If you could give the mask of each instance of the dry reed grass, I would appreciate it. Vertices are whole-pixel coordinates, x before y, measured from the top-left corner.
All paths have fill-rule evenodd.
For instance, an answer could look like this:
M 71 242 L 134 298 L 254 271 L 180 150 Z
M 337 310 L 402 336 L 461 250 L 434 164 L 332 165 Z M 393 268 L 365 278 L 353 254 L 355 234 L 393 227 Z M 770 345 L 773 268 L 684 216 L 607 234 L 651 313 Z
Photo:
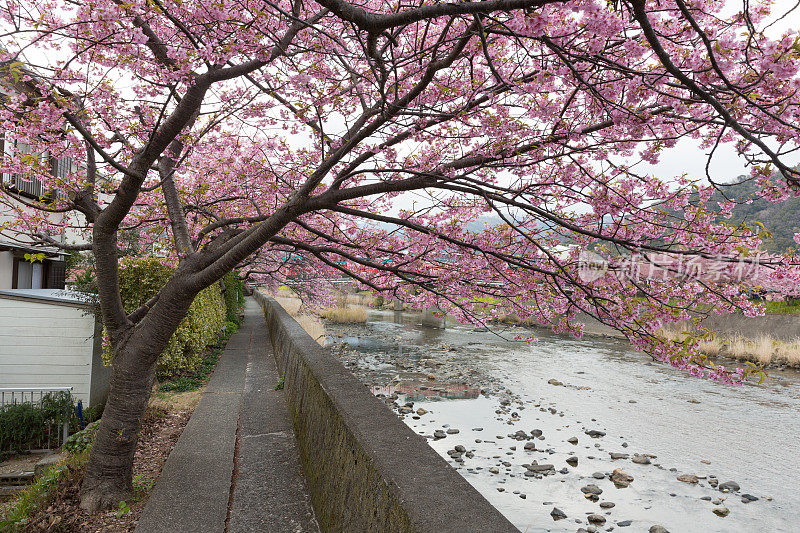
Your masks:
M 768 335 L 762 335 L 755 339 L 738 336 L 730 338 L 715 338 L 700 341 L 699 352 L 711 356 L 716 356 L 720 355 L 730 357 L 734 359 L 759 363 L 764 365 L 775 364 L 784 364 L 795 367 L 800 367 L 800 338 L 789 342 L 779 341 Z M 670 329 L 662 329 L 662 335 L 669 340 L 680 340 L 684 338 L 684 334 Z
M 310 336 L 320 345 L 324 345 L 326 332 L 323 324 L 317 316 L 307 313 L 300 313 L 302 302 L 290 289 L 280 289 L 274 294 L 267 294 L 272 298 L 287 311 Z
M 325 310 L 322 315 L 325 319 L 335 323 L 365 323 L 367 318 L 367 312 L 365 307 L 337 307 L 336 308 Z

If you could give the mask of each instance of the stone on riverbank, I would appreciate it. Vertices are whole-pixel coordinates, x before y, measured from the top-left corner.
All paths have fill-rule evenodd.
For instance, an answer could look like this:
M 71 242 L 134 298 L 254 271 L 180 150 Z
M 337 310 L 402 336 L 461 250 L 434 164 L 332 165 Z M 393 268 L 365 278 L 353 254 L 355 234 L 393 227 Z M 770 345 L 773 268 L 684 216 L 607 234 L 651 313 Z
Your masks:
M 617 488 L 625 488 L 629 486 L 634 480 L 633 476 L 631 476 L 620 469 L 615 469 L 611 476 L 611 480 Z
M 551 512 L 550 514 L 554 521 L 555 521 L 567 518 L 567 515 L 561 510 L 555 507 L 554 507 Z
M 602 494 L 603 490 L 598 487 L 597 485 L 593 484 L 589 484 L 579 489 L 585 494 L 589 494 L 598 495 Z
M 717 507 L 713 509 L 713 513 L 721 517 L 725 517 L 729 515 L 730 511 L 727 507 Z
M 719 484 L 719 490 L 723 492 L 736 492 L 740 490 L 739 484 L 733 481 L 728 481 Z
M 606 518 L 602 515 L 598 514 L 590 514 L 587 518 L 587 519 L 590 523 L 599 524 L 603 524 L 606 522 Z
M 692 474 L 683 474 L 678 476 L 677 475 L 677 480 L 682 482 L 694 484 L 697 484 L 699 480 L 697 476 Z

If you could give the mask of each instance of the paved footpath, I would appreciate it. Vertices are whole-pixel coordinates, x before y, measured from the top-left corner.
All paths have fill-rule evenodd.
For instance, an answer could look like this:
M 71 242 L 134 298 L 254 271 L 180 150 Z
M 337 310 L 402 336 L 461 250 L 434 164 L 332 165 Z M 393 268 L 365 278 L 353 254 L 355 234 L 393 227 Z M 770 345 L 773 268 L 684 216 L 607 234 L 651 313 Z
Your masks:
M 262 311 L 252 298 L 247 298 L 244 322 L 238 332 L 229 340 L 202 398 L 168 459 L 144 509 L 136 529 L 136 533 L 187 532 L 281 532 L 318 532 L 299 460 L 296 442 L 282 390 L 273 390 L 279 378 Z

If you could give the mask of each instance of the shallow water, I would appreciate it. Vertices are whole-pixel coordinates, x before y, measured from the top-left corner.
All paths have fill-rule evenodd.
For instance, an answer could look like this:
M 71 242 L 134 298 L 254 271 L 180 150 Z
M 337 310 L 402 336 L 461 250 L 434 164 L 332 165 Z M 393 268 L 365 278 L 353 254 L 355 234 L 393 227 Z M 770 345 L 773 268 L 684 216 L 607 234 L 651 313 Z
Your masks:
M 418 356 L 420 346 L 449 347 L 456 365 L 479 367 L 482 373 L 493 377 L 498 387 L 513 394 L 478 395 L 479 389 L 465 385 L 444 387 L 438 392 L 406 382 L 400 384 L 401 405 L 408 400 L 429 411 L 424 416 L 403 418 L 414 431 L 431 436 L 436 429 L 457 428 L 460 432 L 439 440 L 429 439 L 430 444 L 522 531 L 572 531 L 588 526 L 586 515 L 599 512 L 607 519 L 601 530 L 646 531 L 653 523 L 665 526 L 671 532 L 800 531 L 800 462 L 797 439 L 800 428 L 800 372 L 772 370 L 769 382 L 758 386 L 732 387 L 690 377 L 637 353 L 621 341 L 596 338 L 577 340 L 537 331 L 538 341 L 530 345 L 510 340 L 514 334 L 475 331 L 470 327 L 456 325 L 443 330 L 420 326 L 413 314 L 371 311 L 365 333 L 344 340 L 362 354 L 358 365 L 369 370 L 369 383 L 376 394 L 395 392 L 386 386 L 399 371 L 380 357 L 380 353 L 410 351 Z M 710 487 L 705 479 L 694 485 L 675 480 L 683 473 L 717 476 L 720 482 L 735 480 L 742 491 L 724 494 Z M 609 473 L 619 467 L 635 478 L 628 488 L 616 489 L 609 479 L 592 479 L 592 472 Z M 553 464 L 556 471 L 567 468 L 567 474 L 556 473 L 538 479 L 524 476 L 526 463 Z M 508 434 L 541 429 L 544 439 L 533 439 L 538 451 L 524 451 L 525 441 L 512 440 Z M 612 461 L 608 452 L 655 454 L 652 465 L 635 464 L 629 459 Z M 446 452 L 459 443 L 475 454 L 458 464 L 449 458 Z M 598 502 L 587 501 L 579 489 L 592 482 L 603 490 Z M 731 513 L 723 519 L 713 514 L 714 502 L 701 500 L 702 495 L 721 500 Z M 553 506 L 563 510 L 569 518 L 554 522 L 550 515 Z M 583 432 L 592 429 L 607 432 L 603 438 L 591 438 Z M 740 502 L 743 492 L 760 498 L 749 504 Z M 564 461 L 570 454 L 578 457 L 578 466 L 573 468 Z M 616 503 L 610 511 L 599 507 L 602 500 Z M 550 378 L 562 381 L 564 386 L 548 385 Z M 579 439 L 577 446 L 566 442 L 571 436 Z M 616 523 L 631 520 L 629 529 Z M 499 474 L 489 473 L 490 467 L 498 467 Z M 501 406 L 503 397 L 511 403 Z

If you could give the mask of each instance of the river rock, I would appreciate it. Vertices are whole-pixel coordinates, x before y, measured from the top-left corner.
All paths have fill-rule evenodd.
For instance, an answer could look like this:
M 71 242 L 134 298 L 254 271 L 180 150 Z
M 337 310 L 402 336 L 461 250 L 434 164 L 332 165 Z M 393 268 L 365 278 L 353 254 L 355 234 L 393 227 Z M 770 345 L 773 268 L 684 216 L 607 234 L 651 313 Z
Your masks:
M 606 522 L 606 518 L 602 515 L 598 514 L 590 514 L 587 518 L 587 520 L 591 523 L 598 524 L 602 524 Z
M 612 460 L 627 459 L 629 458 L 629 454 L 616 452 L 610 452 L 610 456 Z
M 629 486 L 633 482 L 634 478 L 620 469 L 615 469 L 611 476 L 611 480 L 617 488 L 625 488 Z
M 457 434 L 461 431 L 460 430 L 453 428 L 448 428 L 446 431 L 447 434 Z
M 697 476 L 692 474 L 683 474 L 678 476 L 677 475 L 677 480 L 682 482 L 694 484 L 697 484 L 699 480 Z
M 627 527 L 631 525 L 632 524 L 632 520 L 624 520 L 617 522 L 617 524 L 620 527 Z
M 567 442 L 574 445 L 578 444 L 578 440 L 577 437 L 572 437 L 568 439 Z
M 637 464 L 647 465 L 651 464 L 650 458 L 644 455 L 636 454 L 635 453 L 631 461 Z
M 465 453 L 466 452 L 466 448 L 462 445 L 457 445 L 453 448 L 457 451 L 461 453 Z
M 567 458 L 566 461 L 570 466 L 576 467 L 578 463 L 578 458 L 574 456 L 571 456 Z
M 446 433 L 442 430 L 435 430 L 434 433 L 434 438 L 438 439 L 442 439 L 446 437 L 447 436 Z
M 554 507 L 551 512 L 550 514 L 554 521 L 555 521 L 567 518 L 567 515 L 561 510 L 555 507 Z
M 605 432 L 597 430 L 588 430 L 584 433 L 593 438 L 598 438 L 603 437 L 607 434 Z
M 729 515 L 730 511 L 727 507 L 717 507 L 713 509 L 713 513 L 721 517 L 725 517 Z
M 550 464 L 532 464 L 527 467 L 527 469 L 532 472 L 546 472 L 552 470 L 554 471 L 554 465 Z
M 591 494 L 598 495 L 602 494 L 603 491 L 597 485 L 593 484 L 589 484 L 579 489 L 585 494 Z
M 710 487 L 714 488 L 718 487 L 719 482 L 718 481 L 716 478 L 713 478 L 709 477 L 708 482 Z
M 740 490 L 739 484 L 733 481 L 728 481 L 719 484 L 719 490 L 725 492 L 735 492 Z
M 417 414 L 421 416 L 428 413 L 428 411 L 423 408 L 418 408 L 416 412 Z
M 490 467 L 489 470 L 490 473 L 495 474 L 499 474 L 499 468 L 497 467 Z
M 593 478 L 598 479 L 603 479 L 605 478 L 605 474 L 601 472 L 594 472 L 592 475 Z
M 524 446 L 524 449 L 530 451 L 535 451 L 536 449 L 535 443 L 528 441 L 530 442 L 526 442 Z
M 615 503 L 608 501 L 603 501 L 605 502 L 600 502 L 600 507 L 604 509 L 609 509 L 615 507 Z
M 398 412 L 401 414 L 409 414 L 413 412 L 413 410 L 412 408 L 403 406 L 398 409 Z
M 760 500 L 759 499 L 759 498 L 747 493 L 743 494 L 742 495 L 742 501 L 743 503 L 747 503 Z
M 547 383 L 555 386 L 564 386 L 564 383 L 555 379 L 549 379 Z
M 543 433 L 542 430 L 538 429 L 535 429 L 530 432 L 533 437 L 542 437 Z
M 654 525 L 649 528 L 648 533 L 669 533 L 669 531 L 664 527 L 660 525 Z

